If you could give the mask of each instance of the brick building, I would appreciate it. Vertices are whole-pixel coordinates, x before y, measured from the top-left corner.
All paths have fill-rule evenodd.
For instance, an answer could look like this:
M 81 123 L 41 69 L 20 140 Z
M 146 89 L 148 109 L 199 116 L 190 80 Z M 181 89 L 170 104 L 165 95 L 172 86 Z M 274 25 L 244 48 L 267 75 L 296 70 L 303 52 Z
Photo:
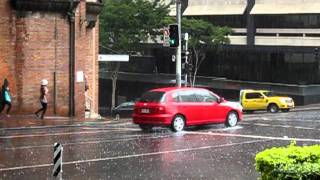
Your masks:
M 84 117 L 85 111 L 85 98 L 83 74 L 88 76 L 90 104 L 93 111 L 97 112 L 98 106 L 98 43 L 99 29 L 97 17 L 101 10 L 102 4 L 100 0 L 4 0 L 0 0 L 0 84 L 6 78 L 9 80 L 13 103 L 12 113 L 23 114 L 30 114 L 39 108 L 39 91 L 41 78 L 49 80 L 48 110 L 48 114 L 62 116 L 75 115 L 78 117 Z

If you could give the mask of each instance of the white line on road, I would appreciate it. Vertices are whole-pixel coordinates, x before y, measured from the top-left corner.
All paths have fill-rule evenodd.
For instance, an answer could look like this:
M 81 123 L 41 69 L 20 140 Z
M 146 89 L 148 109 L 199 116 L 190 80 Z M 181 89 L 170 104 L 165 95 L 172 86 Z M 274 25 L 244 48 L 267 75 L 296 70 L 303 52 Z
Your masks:
M 319 131 L 320 129 L 308 127 L 295 126 L 285 125 L 278 125 L 270 124 L 254 123 L 248 123 L 242 122 L 241 124 L 251 125 L 262 126 L 276 127 L 285 128 L 293 128 L 307 130 L 314 130 Z
M 152 139 L 163 138 L 172 137 L 171 135 L 167 135 L 150 137 L 149 135 L 134 135 L 132 136 L 127 136 L 116 139 L 108 140 L 102 140 L 100 139 L 88 141 L 78 142 L 67 143 L 63 143 L 64 148 L 65 147 L 69 145 L 73 145 L 90 144 L 107 143 L 113 142 L 126 141 L 137 140 L 137 139 L 141 140 L 146 139 Z M 45 148 L 54 146 L 51 143 L 50 145 L 46 145 L 30 146 L 26 146 L 7 148 L 3 148 L 6 150 L 16 150 L 23 149 L 40 148 Z
M 278 140 L 286 140 L 284 141 L 293 140 L 297 141 L 312 142 L 320 142 L 320 139 L 312 139 L 298 138 L 280 137 L 264 136 L 252 135 L 234 134 L 221 133 L 205 132 L 184 132 L 187 134 L 205 135 L 220 136 L 238 137 L 252 138 L 257 139 L 261 139 Z
M 179 149 L 175 150 L 161 151 L 148 153 L 136 154 L 121 156 L 109 157 L 93 159 L 83 160 L 74 161 L 64 162 L 63 164 L 65 165 L 76 164 L 92 162 L 96 162 L 110 160 L 122 159 L 139 157 L 148 156 L 158 155 L 163 154 L 173 153 L 186 152 L 200 150 L 204 150 L 213 148 L 217 148 L 233 146 L 240 145 L 255 143 L 265 141 L 267 140 L 252 140 L 254 141 L 249 141 L 238 143 L 233 143 L 220 145 L 206 146 L 199 147 L 193 148 Z M 6 171 L 19 170 L 32 168 L 49 167 L 54 165 L 52 164 L 42 164 L 40 165 L 20 166 L 16 167 L 2 168 L 0 168 L 0 172 L 2 171 Z
M 87 134 L 105 133 L 108 132 L 113 132 L 126 130 L 131 131 L 139 131 L 139 129 L 133 128 L 114 128 L 109 130 L 93 131 L 88 131 L 74 132 L 60 133 L 56 133 L 38 134 L 34 134 L 20 135 L 4 136 L 0 137 L 0 139 L 8 139 L 17 138 L 34 137 L 52 136 L 69 135 Z
M 254 123 L 255 125 L 264 126 L 271 126 L 268 124 L 258 123 Z
M 306 119 L 289 119 L 285 118 L 287 119 L 280 118 L 282 119 L 276 118 L 278 119 L 271 119 L 263 117 L 245 117 L 242 122 L 255 121 L 269 121 L 284 122 L 301 122 L 308 123 L 306 122 L 311 123 L 320 123 L 320 121 L 318 120 L 308 119 L 310 120 Z

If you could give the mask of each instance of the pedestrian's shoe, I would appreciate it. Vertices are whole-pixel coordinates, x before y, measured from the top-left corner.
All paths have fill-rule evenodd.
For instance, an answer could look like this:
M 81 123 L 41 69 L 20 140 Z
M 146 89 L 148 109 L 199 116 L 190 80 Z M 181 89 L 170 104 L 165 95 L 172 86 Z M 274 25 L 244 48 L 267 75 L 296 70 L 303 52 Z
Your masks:
M 40 118 L 39 114 L 37 113 L 35 113 L 36 117 L 39 118 Z

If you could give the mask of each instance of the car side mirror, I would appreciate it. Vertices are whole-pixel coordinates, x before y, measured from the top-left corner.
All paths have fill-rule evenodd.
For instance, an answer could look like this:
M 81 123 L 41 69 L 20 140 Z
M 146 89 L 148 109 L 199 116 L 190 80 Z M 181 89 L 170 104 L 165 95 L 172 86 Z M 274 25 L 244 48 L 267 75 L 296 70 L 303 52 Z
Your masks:
M 218 103 L 220 103 L 226 100 L 222 97 L 221 96 L 218 100 Z

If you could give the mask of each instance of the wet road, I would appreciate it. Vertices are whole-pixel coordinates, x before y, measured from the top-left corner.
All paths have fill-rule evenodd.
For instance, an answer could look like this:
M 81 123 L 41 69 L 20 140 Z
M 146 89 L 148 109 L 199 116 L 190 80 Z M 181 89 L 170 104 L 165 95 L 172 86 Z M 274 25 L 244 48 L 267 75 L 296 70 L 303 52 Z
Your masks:
M 63 159 L 63 179 L 109 179 L 113 180 L 122 179 L 161 179 L 165 180 L 174 179 L 194 179 L 241 180 L 256 179 L 260 175 L 255 172 L 254 163 L 255 154 L 263 149 L 275 146 L 284 146 L 290 143 L 291 138 L 295 138 L 300 145 L 320 144 L 320 111 L 304 111 L 274 114 L 264 113 L 245 114 L 244 121 L 234 128 L 226 128 L 222 125 L 214 125 L 198 127 L 191 127 L 180 133 L 174 133 L 165 128 L 156 128 L 150 133 L 144 133 L 129 121 L 98 121 L 94 122 L 72 121 L 65 119 L 27 120 L 18 121 L 0 120 L 0 149 L 0 179 L 52 179 L 52 168 L 53 146 L 54 142 L 59 142 L 64 146 Z M 26 126 L 20 125 L 11 125 L 11 123 L 24 123 L 28 122 Z

